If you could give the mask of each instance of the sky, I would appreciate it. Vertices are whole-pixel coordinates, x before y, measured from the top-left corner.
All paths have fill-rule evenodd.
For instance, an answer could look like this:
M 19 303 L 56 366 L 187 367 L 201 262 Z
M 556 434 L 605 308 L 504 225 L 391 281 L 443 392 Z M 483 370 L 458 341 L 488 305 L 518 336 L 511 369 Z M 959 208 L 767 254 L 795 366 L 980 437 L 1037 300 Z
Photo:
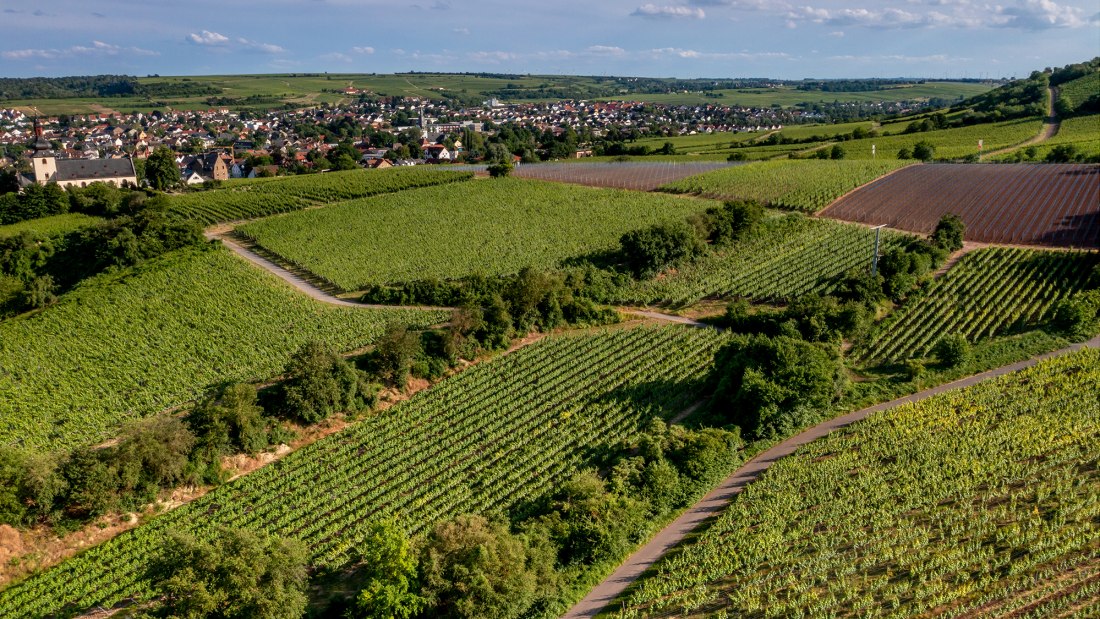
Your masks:
M 981 78 L 1022 77 L 1034 70 L 1100 57 L 1100 3 L 1095 0 L 759 0 L 276 0 L 190 0 L 184 3 L 155 0 L 0 0 L 0 78 L 99 74 L 180 75 L 305 72 L 354 73 L 420 71 L 606 75 L 695 78 L 762 77 L 786 79 L 864 77 Z

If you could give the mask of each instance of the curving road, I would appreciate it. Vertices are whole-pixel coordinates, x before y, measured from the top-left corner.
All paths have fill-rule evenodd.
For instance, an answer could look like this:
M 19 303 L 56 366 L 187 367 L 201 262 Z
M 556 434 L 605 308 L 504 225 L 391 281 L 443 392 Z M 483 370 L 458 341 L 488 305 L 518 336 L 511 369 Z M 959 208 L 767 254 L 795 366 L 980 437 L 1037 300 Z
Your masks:
M 648 543 L 629 557 L 616 571 L 590 591 L 588 595 L 565 614 L 562 619 L 577 619 L 594 617 L 609 604 L 616 600 L 626 589 L 665 554 L 706 521 L 721 513 L 734 497 L 779 459 L 791 454 L 799 447 L 878 412 L 904 404 L 919 401 L 947 391 L 969 386 L 1031 366 L 1045 359 L 1069 353 L 1085 347 L 1100 348 L 1100 335 L 1089 341 L 932 388 L 905 397 L 852 412 L 814 426 L 776 445 L 752 458 L 724 480 L 702 499 L 654 536 Z
M 318 288 L 305 279 L 270 260 L 255 253 L 240 244 L 227 233 L 218 231 L 208 230 L 204 235 L 209 239 L 218 240 L 231 251 L 256 266 L 267 271 L 283 280 L 297 290 L 318 301 L 334 305 L 349 307 L 372 309 L 395 309 L 450 310 L 454 308 L 419 306 L 401 306 L 359 303 L 340 298 Z

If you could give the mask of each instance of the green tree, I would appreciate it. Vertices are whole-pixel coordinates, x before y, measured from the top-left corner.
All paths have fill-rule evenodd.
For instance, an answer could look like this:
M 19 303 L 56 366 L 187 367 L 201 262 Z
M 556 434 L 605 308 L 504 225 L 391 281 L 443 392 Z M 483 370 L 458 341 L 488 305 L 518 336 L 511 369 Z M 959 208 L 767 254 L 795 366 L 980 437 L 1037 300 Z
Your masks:
M 654 225 L 645 229 L 628 232 L 621 237 L 622 254 L 627 266 L 634 275 L 639 278 L 651 277 L 664 268 L 677 265 L 703 253 L 705 247 L 692 226 L 682 221 L 675 221 Z
M 417 570 L 417 561 L 406 535 L 391 520 L 370 524 L 368 534 L 360 544 L 355 554 L 357 562 L 360 566 L 356 571 L 356 579 L 362 582 L 353 606 L 346 614 L 347 619 L 408 619 L 415 616 L 427 607 L 427 600 L 418 593 Z
M 287 414 L 305 423 L 315 423 L 337 412 L 352 410 L 364 405 L 371 391 L 360 373 L 340 355 L 320 342 L 313 341 L 306 344 L 293 355 L 285 371 L 286 379 L 282 385 L 284 406 Z
M 180 175 L 174 153 L 167 146 L 158 146 L 150 155 L 145 163 L 144 169 L 145 177 L 153 188 L 159 190 L 165 190 L 180 184 Z
M 834 402 L 843 392 L 846 381 L 843 367 L 836 344 L 812 343 L 786 336 L 770 337 L 757 335 L 735 339 L 716 353 L 712 379 L 716 387 L 709 404 L 714 414 L 741 427 L 743 434 L 751 438 L 761 438 L 780 433 L 776 429 L 784 424 L 784 415 L 804 414 L 806 409 L 821 409 Z
M 187 417 L 187 422 L 202 448 L 211 459 L 238 451 L 254 454 L 268 446 L 268 435 L 262 409 L 257 402 L 257 392 L 255 386 L 245 383 L 228 383 L 215 388 L 202 398 Z
M 927 141 L 923 140 L 914 145 L 912 152 L 912 158 L 922 161 L 931 161 L 934 156 L 935 150 L 934 146 Z
M 933 351 L 941 363 L 949 367 L 959 367 L 964 366 L 969 363 L 973 356 L 973 352 L 970 343 L 963 334 L 950 334 L 942 337 L 936 344 Z
M 513 170 L 513 164 L 507 161 L 501 161 L 490 164 L 486 169 L 491 178 L 500 178 L 509 176 Z
M 462 515 L 437 524 L 428 536 L 420 556 L 421 592 L 432 606 L 428 616 L 459 619 L 492 617 L 502 619 L 517 617 L 529 607 L 538 593 L 538 578 L 523 540 L 512 534 L 501 524 L 491 522 L 479 515 Z
M 961 218 L 956 215 L 948 213 L 942 216 L 938 222 L 931 236 L 931 239 L 933 243 L 949 252 L 953 252 L 962 249 L 965 232 L 965 226 Z
M 161 599 L 157 614 L 173 618 L 262 619 L 299 619 L 305 610 L 308 599 L 305 592 L 307 581 L 307 550 L 304 544 L 297 540 L 268 537 L 243 529 L 219 528 L 210 541 L 198 539 L 188 533 L 170 532 L 159 553 L 147 566 L 147 576 Z
M 404 388 L 408 380 L 413 363 L 422 350 L 420 334 L 399 323 L 393 323 L 388 326 L 376 345 L 373 356 L 375 368 L 381 378 L 400 388 Z

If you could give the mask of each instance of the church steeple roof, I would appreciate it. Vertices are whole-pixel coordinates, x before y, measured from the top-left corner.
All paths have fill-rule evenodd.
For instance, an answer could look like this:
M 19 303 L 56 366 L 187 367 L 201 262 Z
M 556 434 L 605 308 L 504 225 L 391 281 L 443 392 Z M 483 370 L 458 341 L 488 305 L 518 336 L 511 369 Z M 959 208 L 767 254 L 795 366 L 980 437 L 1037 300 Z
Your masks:
M 34 131 L 35 137 L 34 148 L 37 154 L 46 152 L 51 150 L 51 145 L 44 137 L 44 133 L 36 115 L 34 118 Z

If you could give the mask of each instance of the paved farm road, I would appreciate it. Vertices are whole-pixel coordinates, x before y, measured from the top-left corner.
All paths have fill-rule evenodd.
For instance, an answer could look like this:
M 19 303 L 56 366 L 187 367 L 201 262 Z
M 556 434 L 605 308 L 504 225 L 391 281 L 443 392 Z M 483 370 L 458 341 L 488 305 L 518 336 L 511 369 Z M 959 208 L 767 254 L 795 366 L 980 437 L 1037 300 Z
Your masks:
M 1100 348 L 1100 335 L 1092 340 L 936 387 L 902 398 L 853 412 L 819 424 L 774 446 L 751 459 L 728 477 L 702 499 L 653 537 L 650 542 L 634 553 L 610 576 L 590 591 L 588 595 L 564 615 L 562 619 L 578 619 L 594 617 L 621 594 L 651 566 L 689 534 L 709 519 L 720 514 L 734 497 L 779 459 L 793 453 L 797 448 L 877 412 L 903 404 L 918 401 L 951 390 L 969 386 L 1031 366 L 1044 359 L 1069 353 L 1083 347 Z

